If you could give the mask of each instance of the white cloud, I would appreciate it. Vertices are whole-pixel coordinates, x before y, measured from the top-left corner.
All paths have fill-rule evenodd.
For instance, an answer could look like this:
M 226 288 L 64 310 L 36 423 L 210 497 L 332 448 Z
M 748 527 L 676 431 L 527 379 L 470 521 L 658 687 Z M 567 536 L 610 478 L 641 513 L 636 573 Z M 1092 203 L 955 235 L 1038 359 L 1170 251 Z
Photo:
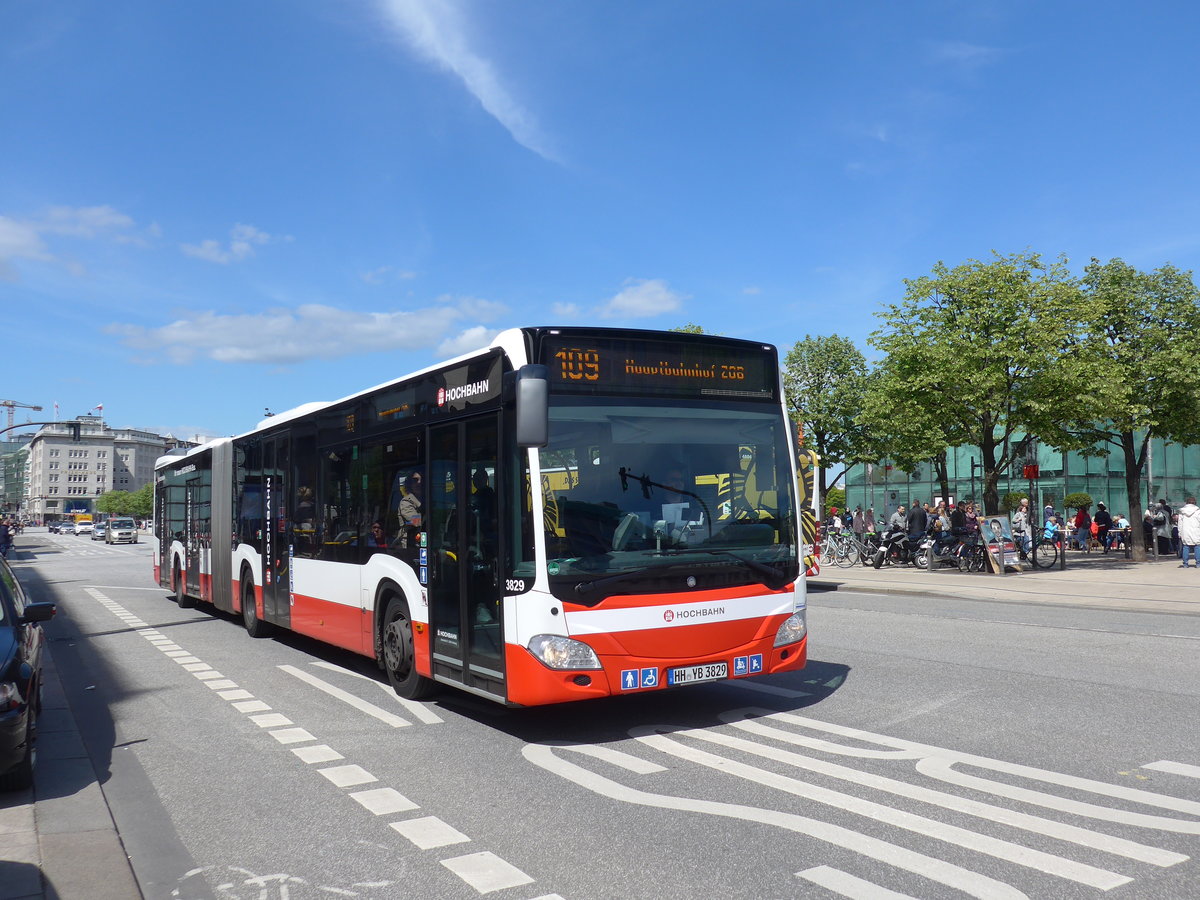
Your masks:
M 84 268 L 78 261 L 65 260 L 52 252 L 46 241 L 45 236 L 88 239 L 110 239 L 123 243 L 139 240 L 126 232 L 135 224 L 132 218 L 108 206 L 77 207 L 52 206 L 41 218 L 20 220 L 0 215 L 0 279 L 11 280 L 17 278 L 11 262 L 18 259 L 57 263 L 75 275 L 83 274 Z
M 41 224 L 41 229 L 46 232 L 77 237 L 94 238 L 100 234 L 130 227 L 134 224 L 132 218 L 108 206 L 75 207 L 51 207 Z
M 469 311 L 478 309 L 481 301 L 469 298 L 460 302 L 443 302 L 418 310 L 385 312 L 357 312 L 319 304 L 307 304 L 291 309 L 275 309 L 255 314 L 220 314 L 210 311 L 194 312 L 159 328 L 117 324 L 107 327 L 106 332 L 120 336 L 127 346 L 147 352 L 146 363 L 165 358 L 172 363 L 187 364 L 199 357 L 226 363 L 259 363 L 283 365 L 314 359 L 330 359 L 398 349 L 424 349 L 436 345 L 456 355 L 458 346 L 480 347 L 496 333 L 475 325 L 452 337 L 451 332 L 464 319 L 477 319 Z M 504 307 L 492 304 L 497 312 Z
M 398 31 L 412 49 L 430 61 L 457 76 L 488 113 L 496 119 L 519 144 L 552 162 L 559 162 L 533 116 L 512 97 L 490 61 L 480 56 L 471 46 L 460 3 L 455 0 L 377 0 L 384 17 L 393 28 Z
M 22 259 L 45 261 L 53 259 L 36 229 L 29 225 L 0 215 L 0 279 L 10 280 L 16 277 L 9 265 L 9 260 Z
M 680 309 L 686 297 L 671 289 L 663 279 L 628 279 L 621 291 L 601 306 L 598 311 L 603 318 L 645 318 Z
M 554 303 L 551 308 L 552 314 L 556 319 L 570 319 L 578 317 L 581 313 L 581 309 L 577 304 L 571 303 Z
M 361 274 L 360 278 L 368 284 L 377 285 L 393 280 L 410 280 L 417 277 L 415 272 L 397 269 L 395 266 L 385 265 Z
M 270 243 L 289 242 L 293 239 L 289 236 L 273 236 L 253 226 L 237 223 L 230 231 L 230 238 L 227 245 L 211 238 L 204 240 L 197 244 L 180 244 L 180 249 L 188 256 L 224 265 L 249 258 L 255 255 L 255 248 Z
M 438 345 L 437 352 L 438 356 L 444 358 L 456 357 L 484 347 L 499 333 L 499 329 L 491 329 L 484 326 L 474 326 L 464 330 L 457 335 L 442 342 Z

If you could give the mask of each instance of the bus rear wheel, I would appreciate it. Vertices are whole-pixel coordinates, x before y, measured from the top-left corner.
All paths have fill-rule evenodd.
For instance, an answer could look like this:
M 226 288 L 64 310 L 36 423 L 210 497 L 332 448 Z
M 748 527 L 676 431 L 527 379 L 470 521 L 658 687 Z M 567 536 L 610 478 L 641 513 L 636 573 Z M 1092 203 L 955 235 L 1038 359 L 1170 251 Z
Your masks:
M 195 600 L 186 594 L 186 584 L 180 567 L 177 562 L 173 571 L 173 576 L 175 591 L 174 599 L 180 609 L 185 609 L 195 607 Z
M 252 638 L 264 638 L 270 635 L 271 629 L 269 624 L 258 618 L 257 613 L 255 587 L 252 579 L 245 577 L 242 581 L 242 616 L 245 629 Z
M 407 604 L 401 597 L 393 596 L 388 600 L 381 626 L 382 651 L 384 666 L 390 683 L 397 694 L 407 699 L 418 700 L 431 696 L 435 689 L 435 683 L 418 672 L 415 663 L 413 628 Z

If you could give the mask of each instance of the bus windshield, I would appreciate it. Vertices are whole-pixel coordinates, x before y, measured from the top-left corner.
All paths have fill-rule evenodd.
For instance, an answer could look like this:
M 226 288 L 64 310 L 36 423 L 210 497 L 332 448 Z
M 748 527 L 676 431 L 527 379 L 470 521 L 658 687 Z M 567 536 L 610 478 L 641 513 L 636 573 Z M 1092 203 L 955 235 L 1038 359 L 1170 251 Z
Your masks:
M 544 524 L 551 589 L 560 600 L 591 605 L 612 594 L 699 590 L 759 583 L 777 589 L 797 577 L 795 505 L 788 461 L 787 425 L 778 409 L 758 403 L 696 401 L 640 402 L 636 405 L 618 399 L 558 397 L 550 409 L 550 440 L 539 456 L 545 504 Z

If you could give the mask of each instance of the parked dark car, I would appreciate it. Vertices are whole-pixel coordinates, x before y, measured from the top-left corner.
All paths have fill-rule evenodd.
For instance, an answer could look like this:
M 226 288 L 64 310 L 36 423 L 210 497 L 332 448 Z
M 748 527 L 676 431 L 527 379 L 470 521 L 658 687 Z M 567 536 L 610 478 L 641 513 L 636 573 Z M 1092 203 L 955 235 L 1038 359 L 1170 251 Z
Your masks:
M 46 639 L 41 623 L 50 619 L 56 612 L 56 604 L 48 602 L 29 602 L 9 565 L 0 559 L 0 791 L 18 790 L 31 786 L 33 779 L 34 747 L 37 730 L 37 719 L 41 709 L 42 667 Z

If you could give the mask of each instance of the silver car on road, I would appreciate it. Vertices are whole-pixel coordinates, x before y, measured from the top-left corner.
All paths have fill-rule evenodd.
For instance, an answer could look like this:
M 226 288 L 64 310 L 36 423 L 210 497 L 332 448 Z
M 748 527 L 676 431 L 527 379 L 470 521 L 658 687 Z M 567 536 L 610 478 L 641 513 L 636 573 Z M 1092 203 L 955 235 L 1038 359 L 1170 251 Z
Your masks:
M 125 542 L 138 543 L 138 533 L 134 519 L 127 517 L 109 519 L 105 535 L 105 542 L 109 544 Z

